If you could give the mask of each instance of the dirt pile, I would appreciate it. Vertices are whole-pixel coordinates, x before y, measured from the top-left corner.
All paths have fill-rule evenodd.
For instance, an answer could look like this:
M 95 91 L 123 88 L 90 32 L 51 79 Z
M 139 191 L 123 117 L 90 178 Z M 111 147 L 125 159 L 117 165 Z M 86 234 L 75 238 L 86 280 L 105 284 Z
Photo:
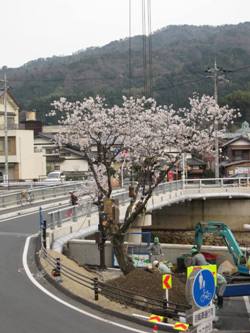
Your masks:
M 130 291 L 136 294 L 141 296 L 148 297 L 156 299 L 165 299 L 165 291 L 162 287 L 162 275 L 159 271 L 150 272 L 142 268 L 137 268 L 131 272 L 127 275 L 111 280 L 107 281 L 107 284 L 114 287 L 120 288 L 124 290 Z M 169 301 L 178 304 L 187 304 L 185 298 L 185 276 L 180 274 L 173 275 L 172 287 L 169 291 Z
M 161 243 L 176 244 L 190 244 L 190 245 L 194 244 L 194 237 L 195 235 L 194 231 L 176 231 L 172 230 L 160 231 L 154 230 L 152 235 L 160 237 L 159 238 Z M 224 241 L 223 241 L 222 237 L 217 236 L 214 234 L 204 234 L 203 243 L 205 245 L 222 246 L 226 246 Z M 245 231 L 233 231 L 233 233 L 236 239 L 240 246 L 250 246 L 250 232 L 243 230 Z

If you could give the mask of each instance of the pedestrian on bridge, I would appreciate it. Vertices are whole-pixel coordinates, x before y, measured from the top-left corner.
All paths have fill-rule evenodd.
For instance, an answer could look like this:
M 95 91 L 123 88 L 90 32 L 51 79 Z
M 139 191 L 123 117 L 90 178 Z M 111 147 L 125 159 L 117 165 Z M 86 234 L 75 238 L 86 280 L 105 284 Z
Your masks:
M 69 192 L 70 196 L 70 201 L 73 207 L 74 206 L 78 204 L 78 197 L 73 193 L 75 192 Z

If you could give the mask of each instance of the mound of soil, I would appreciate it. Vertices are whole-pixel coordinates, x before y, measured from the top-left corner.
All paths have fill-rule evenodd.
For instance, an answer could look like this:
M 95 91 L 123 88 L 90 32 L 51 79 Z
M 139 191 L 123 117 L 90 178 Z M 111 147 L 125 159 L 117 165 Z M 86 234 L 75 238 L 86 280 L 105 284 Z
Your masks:
M 107 284 L 125 290 L 130 291 L 140 296 L 150 297 L 156 299 L 165 299 L 165 291 L 162 287 L 162 275 L 159 271 L 155 271 L 151 272 L 146 270 L 142 268 L 137 268 L 131 272 L 127 275 L 111 280 L 107 281 Z M 174 274 L 172 278 L 172 287 L 169 291 L 169 301 L 178 304 L 187 304 L 185 297 L 185 276 L 180 274 Z

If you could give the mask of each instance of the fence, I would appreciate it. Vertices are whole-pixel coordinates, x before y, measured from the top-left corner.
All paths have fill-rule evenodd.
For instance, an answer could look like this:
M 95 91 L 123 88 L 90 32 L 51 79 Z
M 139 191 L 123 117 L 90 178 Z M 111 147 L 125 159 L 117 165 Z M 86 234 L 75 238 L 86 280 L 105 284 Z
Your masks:
M 93 291 L 93 301 L 99 301 L 99 294 L 109 299 L 132 307 L 138 309 L 151 313 L 155 313 L 178 320 L 181 317 L 185 317 L 185 313 L 190 307 L 186 305 L 170 302 L 165 299 L 156 299 L 141 294 L 137 294 L 128 290 L 113 286 L 111 282 L 109 284 L 99 281 L 98 277 L 90 277 L 74 270 L 60 263 L 58 267 L 58 260 L 50 255 L 46 249 L 42 245 L 40 253 L 40 256 L 51 266 L 52 272 L 57 272 L 57 274 L 51 274 L 61 278 L 65 277 L 82 287 L 86 288 Z
M 75 181 L 74 183 L 64 184 L 65 185 L 49 186 L 36 189 L 30 189 L 26 191 L 29 195 L 31 200 L 27 200 L 27 203 L 35 202 L 36 201 L 40 201 L 51 198 L 56 198 L 61 196 L 68 195 L 69 190 L 70 191 L 75 191 L 79 189 L 79 185 L 83 184 Z M 7 208 L 13 206 L 20 206 L 26 202 L 22 199 L 22 194 L 21 189 L 20 191 L 8 194 L 0 195 L 0 208 Z

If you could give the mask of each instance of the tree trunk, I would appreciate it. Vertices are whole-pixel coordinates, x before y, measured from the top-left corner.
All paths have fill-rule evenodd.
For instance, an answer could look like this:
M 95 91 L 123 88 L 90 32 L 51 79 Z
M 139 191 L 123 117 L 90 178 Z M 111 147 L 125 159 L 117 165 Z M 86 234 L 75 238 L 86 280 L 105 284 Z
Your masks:
M 112 243 L 114 251 L 114 253 L 116 257 L 121 270 L 126 275 L 130 272 L 135 269 L 133 265 L 132 259 L 127 255 L 127 252 L 124 243 L 124 235 L 123 235 L 118 232 L 112 236 Z

